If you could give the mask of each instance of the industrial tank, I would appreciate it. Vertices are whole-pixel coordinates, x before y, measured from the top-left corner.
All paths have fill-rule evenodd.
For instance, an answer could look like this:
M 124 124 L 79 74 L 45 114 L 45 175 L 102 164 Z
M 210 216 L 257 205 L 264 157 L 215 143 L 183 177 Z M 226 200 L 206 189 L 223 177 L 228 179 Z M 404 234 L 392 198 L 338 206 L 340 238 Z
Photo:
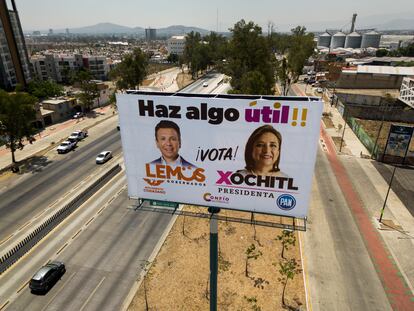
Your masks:
M 362 36 L 360 34 L 356 32 L 352 32 L 346 36 L 345 44 L 345 48 L 352 48 L 356 49 L 361 47 Z
M 329 47 L 331 43 L 331 35 L 328 33 L 326 32 L 324 33 L 318 37 L 317 47 L 318 46 L 325 47 Z
M 332 36 L 331 43 L 331 49 L 340 48 L 340 47 L 344 47 L 345 43 L 346 36 L 345 34 L 341 32 L 337 32 Z
M 382 35 L 374 31 L 371 31 L 366 33 L 362 36 L 361 48 L 368 48 L 370 47 L 375 48 L 379 48 L 380 44 L 381 36 Z

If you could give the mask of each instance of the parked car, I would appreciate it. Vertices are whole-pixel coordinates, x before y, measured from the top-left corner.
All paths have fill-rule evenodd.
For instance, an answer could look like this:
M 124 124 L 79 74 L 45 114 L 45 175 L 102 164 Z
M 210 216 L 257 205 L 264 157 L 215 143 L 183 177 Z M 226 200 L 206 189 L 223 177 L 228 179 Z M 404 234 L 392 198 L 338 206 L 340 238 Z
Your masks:
M 205 82 L 201 85 L 204 87 L 208 87 L 208 84 L 209 83 Z
M 85 115 L 81 112 L 76 112 L 73 116 L 74 119 L 78 119 L 83 117 Z
M 106 162 L 110 159 L 112 158 L 112 152 L 110 151 L 102 151 L 96 158 L 96 163 L 98 164 L 102 164 Z
M 85 130 L 79 130 L 74 132 L 70 135 L 68 140 L 73 139 L 75 139 L 79 141 L 83 139 L 88 136 L 88 132 Z
M 77 141 L 71 141 L 67 140 L 63 142 L 58 146 L 57 151 L 59 154 L 64 153 L 66 153 L 72 150 L 76 147 Z
M 29 287 L 32 292 L 46 292 L 62 277 L 66 270 L 64 263 L 57 261 L 53 261 L 40 268 L 32 278 L 29 283 Z
M 318 93 L 323 93 L 323 88 L 319 87 L 316 89 L 317 94 Z

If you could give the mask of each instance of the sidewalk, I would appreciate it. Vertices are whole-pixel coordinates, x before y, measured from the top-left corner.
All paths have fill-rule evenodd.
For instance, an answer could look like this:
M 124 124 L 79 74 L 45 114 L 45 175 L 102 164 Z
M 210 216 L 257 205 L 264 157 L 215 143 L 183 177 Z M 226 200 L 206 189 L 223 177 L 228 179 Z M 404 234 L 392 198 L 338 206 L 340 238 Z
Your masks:
M 414 255 L 414 218 L 395 192 L 391 189 L 388 198 L 382 223 L 378 221 L 388 188 L 389 180 L 384 179 L 375 166 L 381 164 L 370 159 L 369 153 L 350 128 L 346 125 L 344 136 L 344 141 L 341 152 L 339 152 L 340 140 L 343 133 L 345 122 L 338 110 L 328 102 L 329 96 L 324 96 L 324 125 L 320 142 L 331 162 L 341 162 L 344 170 L 338 181 L 353 213 L 361 233 L 364 238 L 378 273 L 387 285 L 401 283 L 401 288 L 386 288 L 387 294 L 399 304 L 403 311 L 410 304 L 407 300 L 414 304 L 414 263 L 412 259 Z M 292 89 L 298 94 L 305 95 L 305 85 L 295 84 Z M 313 96 L 320 96 L 320 94 L 314 94 L 312 88 L 308 87 L 306 95 Z M 328 149 L 335 147 L 334 151 L 338 156 L 334 157 Z M 339 165 L 334 165 L 333 170 L 338 170 Z M 347 185 L 347 178 L 352 182 Z M 381 239 L 376 238 L 375 232 Z M 394 180 L 393 185 L 398 181 Z
M 96 113 L 81 119 L 72 119 L 56 124 L 47 127 L 34 136 L 36 140 L 32 144 L 26 143 L 23 149 L 15 152 L 16 161 L 21 161 L 33 156 L 41 154 L 46 151 L 57 147 L 59 143 L 68 137 L 73 131 L 83 129 L 88 129 L 105 120 L 115 115 L 113 108 L 109 106 L 94 109 L 93 112 Z M 6 146 L 0 146 L 0 172 L 5 170 L 12 165 L 10 149 L 6 149 Z

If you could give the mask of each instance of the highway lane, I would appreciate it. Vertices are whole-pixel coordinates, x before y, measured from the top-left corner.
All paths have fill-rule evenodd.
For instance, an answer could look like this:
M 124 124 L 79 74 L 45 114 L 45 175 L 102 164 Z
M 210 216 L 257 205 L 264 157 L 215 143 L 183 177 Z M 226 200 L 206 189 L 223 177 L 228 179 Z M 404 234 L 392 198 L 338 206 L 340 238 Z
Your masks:
M 59 310 L 118 310 L 139 274 L 142 260 L 148 260 L 150 254 L 171 220 L 171 216 L 154 213 L 135 212 L 127 208 L 129 203 L 125 189 L 118 198 L 112 201 L 104 196 L 109 192 L 105 189 L 90 200 L 54 231 L 0 278 L 0 283 L 4 284 L 0 289 L 0 308 L 4 301 L 10 301 L 6 310 L 44 310 L 48 309 Z M 64 261 L 67 265 L 67 273 L 46 296 L 34 296 L 25 284 L 40 266 L 50 259 L 56 259 Z M 125 176 L 120 184 L 117 177 L 109 183 L 108 187 L 114 185 L 113 192 L 118 193 L 119 189 L 125 188 Z M 101 206 L 107 206 L 101 214 L 92 217 L 90 211 L 88 216 L 80 216 L 90 210 L 101 208 Z M 57 250 L 66 245 L 66 241 L 70 242 L 61 253 Z M 198 90 L 204 90 L 201 84 Z M 86 225 L 86 230 L 82 230 Z
M 44 167 L 39 171 L 34 172 L 15 186 L 5 191 L 1 194 L 0 207 L 0 241 L 43 210 L 50 204 L 65 194 L 67 190 L 72 188 L 92 172 L 96 169 L 95 158 L 97 154 L 103 150 L 112 150 L 115 155 L 121 153 L 121 144 L 119 132 L 114 128 L 106 134 L 98 137 L 87 137 L 85 140 L 78 143 L 78 147 L 73 151 L 63 155 L 57 155 L 55 150 L 49 152 L 49 159 L 51 163 Z
M 125 188 L 126 179 L 122 172 L 109 184 L 92 198 L 78 211 L 57 228 L 56 232 L 45 239 L 32 251 L 32 255 L 22 259 L 15 268 L 5 274 L 0 281 L 8 284 L 8 289 L 0 289 L 0 307 L 7 296 L 10 301 L 6 310 L 120 310 L 122 304 L 141 271 L 141 266 L 150 256 L 164 231 L 172 219 L 171 215 L 143 212 L 137 212 L 127 207 L 130 203 Z M 16 290 L 20 285 L 25 283 L 48 258 L 65 261 L 67 272 L 46 295 L 32 294 L 26 284 L 18 294 Z M 111 204 L 104 204 L 108 199 L 112 200 Z M 62 252 L 58 250 L 68 243 Z M 105 206 L 101 213 L 98 212 Z

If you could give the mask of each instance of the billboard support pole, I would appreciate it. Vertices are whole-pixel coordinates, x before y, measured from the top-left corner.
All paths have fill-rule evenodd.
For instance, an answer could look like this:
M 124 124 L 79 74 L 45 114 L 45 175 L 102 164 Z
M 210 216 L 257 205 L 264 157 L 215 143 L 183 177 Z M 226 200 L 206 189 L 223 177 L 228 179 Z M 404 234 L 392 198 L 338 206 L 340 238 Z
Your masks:
M 383 206 L 381 210 L 379 221 L 381 224 L 383 216 L 387 201 L 390 190 L 391 189 L 393 180 L 396 170 L 396 168 L 398 167 L 394 166 L 393 172 L 390 180 L 388 189 L 386 195 L 385 199 L 384 200 Z
M 210 311 L 217 311 L 217 286 L 218 264 L 218 219 L 213 215 L 220 211 L 220 208 L 214 207 L 209 207 L 208 210 L 211 214 L 210 223 Z

